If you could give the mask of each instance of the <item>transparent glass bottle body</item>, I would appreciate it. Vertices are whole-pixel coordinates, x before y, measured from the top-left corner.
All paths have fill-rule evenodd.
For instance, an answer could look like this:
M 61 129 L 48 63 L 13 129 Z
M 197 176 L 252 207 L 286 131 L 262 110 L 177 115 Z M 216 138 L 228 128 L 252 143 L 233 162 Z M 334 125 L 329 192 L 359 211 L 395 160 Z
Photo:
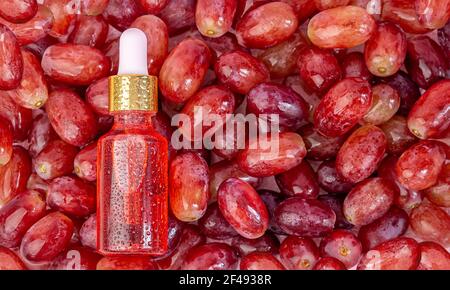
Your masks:
M 151 122 L 152 113 L 126 111 L 114 113 L 114 125 L 110 132 L 99 139 L 98 148 L 98 179 L 97 232 L 98 236 L 97 245 L 98 251 L 104 255 L 159 255 L 167 252 L 168 236 L 168 146 L 167 140 L 153 129 Z

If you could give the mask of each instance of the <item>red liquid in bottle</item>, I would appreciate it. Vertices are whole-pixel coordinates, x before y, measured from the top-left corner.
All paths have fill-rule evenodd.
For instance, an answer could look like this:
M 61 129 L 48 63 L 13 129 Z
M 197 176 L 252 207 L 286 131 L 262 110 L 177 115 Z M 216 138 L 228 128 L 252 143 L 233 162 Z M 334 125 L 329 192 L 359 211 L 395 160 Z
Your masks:
M 168 144 L 165 138 L 157 133 L 152 127 L 151 118 L 154 113 L 138 111 L 119 111 L 114 113 L 115 122 L 111 131 L 100 139 L 98 145 L 98 192 L 97 229 L 98 233 L 97 250 L 104 255 L 132 254 L 143 255 L 159 255 L 167 252 L 168 242 L 168 193 L 167 189 L 168 171 Z

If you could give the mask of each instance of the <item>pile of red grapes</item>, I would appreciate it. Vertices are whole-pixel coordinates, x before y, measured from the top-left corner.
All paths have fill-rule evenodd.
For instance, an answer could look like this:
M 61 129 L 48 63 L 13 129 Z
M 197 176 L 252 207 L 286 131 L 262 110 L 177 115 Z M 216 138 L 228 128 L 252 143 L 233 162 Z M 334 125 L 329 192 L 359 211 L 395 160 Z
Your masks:
M 362 269 L 450 269 L 450 107 L 450 0 L 78 0 L 0 0 L 0 269 Z M 155 129 L 170 140 L 172 134 L 171 117 L 181 112 L 192 116 L 194 106 L 203 106 L 208 112 L 223 115 L 238 111 L 255 114 L 278 114 L 280 132 L 276 139 L 280 150 L 261 159 L 261 149 L 170 150 L 169 194 L 170 200 L 169 251 L 162 257 L 134 256 L 101 257 L 96 251 L 96 140 L 111 129 L 113 119 L 108 110 L 108 76 L 117 74 L 120 32 L 133 27 L 144 31 L 148 39 L 148 71 L 159 77 L 160 111 L 152 118 Z M 236 140 L 238 136 L 226 136 L 226 140 Z

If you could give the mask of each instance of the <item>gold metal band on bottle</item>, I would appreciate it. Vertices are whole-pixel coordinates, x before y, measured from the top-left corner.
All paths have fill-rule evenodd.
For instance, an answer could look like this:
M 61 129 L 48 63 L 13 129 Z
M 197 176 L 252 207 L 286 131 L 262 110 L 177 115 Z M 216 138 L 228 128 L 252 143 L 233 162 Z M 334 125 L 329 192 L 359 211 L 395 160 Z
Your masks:
M 109 112 L 124 111 L 140 111 L 157 112 L 158 108 L 158 80 L 156 76 L 140 75 L 118 75 L 109 77 Z

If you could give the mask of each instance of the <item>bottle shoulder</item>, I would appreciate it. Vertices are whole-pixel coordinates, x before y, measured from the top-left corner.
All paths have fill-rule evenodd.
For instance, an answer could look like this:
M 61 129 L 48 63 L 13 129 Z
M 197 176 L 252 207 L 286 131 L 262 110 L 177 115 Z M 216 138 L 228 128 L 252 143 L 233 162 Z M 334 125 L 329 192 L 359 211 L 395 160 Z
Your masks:
M 167 142 L 166 138 L 153 129 L 142 129 L 120 130 L 115 130 L 113 129 L 107 133 L 101 137 L 100 136 L 99 142 L 102 143 L 118 141 L 124 141 L 129 140 L 130 142 L 138 140 L 147 142 L 152 143 L 160 143 L 163 145 L 168 146 L 168 142 Z

